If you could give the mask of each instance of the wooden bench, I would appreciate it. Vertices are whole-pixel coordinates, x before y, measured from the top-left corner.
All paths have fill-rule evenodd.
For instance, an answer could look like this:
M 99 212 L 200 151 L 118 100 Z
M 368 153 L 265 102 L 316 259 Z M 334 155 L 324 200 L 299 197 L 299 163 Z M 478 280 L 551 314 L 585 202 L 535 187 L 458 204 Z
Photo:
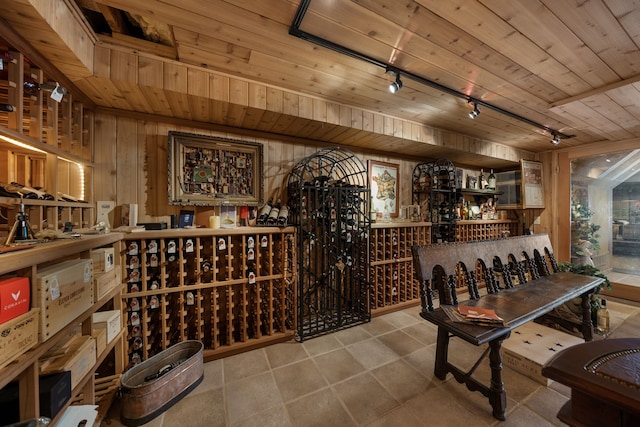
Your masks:
M 503 341 L 509 337 L 512 330 L 546 313 L 576 297 L 582 297 L 583 319 L 582 330 L 585 340 L 590 341 L 593 336 L 593 327 L 590 314 L 590 295 L 604 279 L 559 271 L 548 236 L 543 234 L 493 240 L 462 243 L 446 243 L 413 247 L 414 267 L 419 282 L 422 306 L 421 315 L 424 319 L 438 326 L 436 356 L 434 372 L 437 378 L 444 380 L 449 371 L 459 383 L 463 383 L 472 391 L 478 391 L 487 397 L 493 409 L 493 416 L 500 420 L 506 419 L 506 393 L 502 379 L 502 365 L 501 346 Z M 507 327 L 496 327 L 454 322 L 440 307 L 434 308 L 434 297 L 438 297 L 440 304 L 458 305 L 458 289 L 462 285 L 469 295 L 464 305 L 495 310 L 497 314 L 505 320 Z M 448 361 L 449 341 L 450 337 L 457 337 L 478 346 L 488 344 L 487 348 L 473 367 L 467 373 Z M 490 385 L 485 385 L 473 377 L 474 372 L 488 354 L 491 371 Z M 479 283 L 484 285 L 482 298 Z

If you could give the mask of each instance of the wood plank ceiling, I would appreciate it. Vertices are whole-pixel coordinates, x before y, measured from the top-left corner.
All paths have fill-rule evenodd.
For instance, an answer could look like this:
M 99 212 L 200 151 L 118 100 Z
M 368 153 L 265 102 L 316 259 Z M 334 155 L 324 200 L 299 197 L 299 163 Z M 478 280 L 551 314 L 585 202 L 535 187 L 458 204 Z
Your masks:
M 206 122 L 228 127 L 275 133 L 284 138 L 302 138 L 423 158 L 447 157 L 459 163 L 508 167 L 519 157 L 530 157 L 545 151 L 588 144 L 640 140 L 640 4 L 633 0 L 312 0 L 300 25 L 301 30 L 495 107 L 528 120 L 523 122 L 480 105 L 480 116 L 470 121 L 468 100 L 405 77 L 403 89 L 391 95 L 387 88 L 394 77 L 375 64 L 345 55 L 288 34 L 301 1 L 295 0 L 176 1 L 154 0 L 58 0 L 81 12 L 97 33 L 94 68 L 80 59 L 68 60 L 57 29 L 42 16 L 42 0 L 3 0 L 0 11 L 6 21 L 72 80 L 97 106 Z M 215 73 L 261 83 L 266 100 L 251 107 L 234 102 L 234 93 L 214 97 L 219 78 L 189 78 Z M 296 113 L 268 105 L 277 92 L 282 106 L 298 95 L 311 99 L 310 112 L 302 114 L 303 105 L 296 105 Z M 554 147 L 549 132 L 532 125 L 531 121 L 573 137 Z M 500 152 L 482 153 L 483 146 L 497 144 L 514 153 L 500 164 Z M 153 68 L 153 57 L 165 58 L 162 68 Z M 120 65 L 129 61 L 137 61 L 132 70 Z M 383 117 L 381 125 L 365 123 Z M 160 90 L 154 79 L 162 80 Z

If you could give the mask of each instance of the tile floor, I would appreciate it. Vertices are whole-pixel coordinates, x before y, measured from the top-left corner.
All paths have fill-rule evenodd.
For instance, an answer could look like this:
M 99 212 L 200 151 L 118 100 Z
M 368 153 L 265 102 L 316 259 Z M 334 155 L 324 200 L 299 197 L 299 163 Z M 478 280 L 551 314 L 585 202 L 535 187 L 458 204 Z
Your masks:
M 508 414 L 505 423 L 494 419 L 487 399 L 477 392 L 471 392 L 448 376 L 445 382 L 433 377 L 435 352 L 436 328 L 419 317 L 419 308 L 415 307 L 373 318 L 371 322 L 325 336 L 307 340 L 302 343 L 291 341 L 206 363 L 204 381 L 191 393 L 166 412 L 144 426 L 149 427 L 172 427 L 182 425 L 191 427 L 242 426 L 278 427 L 295 426 L 305 427 L 322 426 L 493 426 L 546 426 L 563 425 L 555 416 L 569 396 L 569 389 L 556 382 L 547 387 L 506 367 L 503 376 L 508 396 Z M 640 306 L 610 302 L 612 336 L 637 336 L 640 329 Z M 450 348 L 450 356 L 455 363 L 471 367 L 482 350 L 454 338 Z M 103 426 L 119 427 L 116 402 Z M 477 376 L 485 379 L 489 377 L 488 361 L 479 368 Z

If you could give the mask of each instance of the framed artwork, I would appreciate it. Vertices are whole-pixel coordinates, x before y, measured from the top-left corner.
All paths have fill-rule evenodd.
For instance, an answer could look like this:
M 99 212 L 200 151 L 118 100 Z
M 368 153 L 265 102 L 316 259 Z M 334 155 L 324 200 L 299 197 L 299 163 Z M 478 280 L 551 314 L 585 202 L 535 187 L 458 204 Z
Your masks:
M 522 191 L 523 205 L 523 209 L 532 208 L 544 208 L 544 191 L 543 184 L 542 163 L 533 161 L 521 160 Z
M 173 131 L 168 133 L 168 149 L 169 203 L 175 205 L 208 206 L 226 205 L 231 206 L 255 206 L 261 204 L 263 200 L 263 144 Z
M 398 205 L 399 165 L 391 163 L 369 160 L 368 163 L 370 186 L 371 186 L 371 197 L 372 209 L 378 212 L 387 213 L 392 217 L 398 217 L 399 208 Z

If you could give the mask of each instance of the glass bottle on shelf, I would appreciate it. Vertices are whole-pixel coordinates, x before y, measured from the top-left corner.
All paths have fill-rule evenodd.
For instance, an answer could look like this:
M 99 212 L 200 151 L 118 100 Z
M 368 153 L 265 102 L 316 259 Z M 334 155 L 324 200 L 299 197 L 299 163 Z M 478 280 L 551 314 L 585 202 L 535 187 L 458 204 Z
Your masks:
M 266 223 L 269 225 L 275 225 L 279 216 L 280 209 L 281 203 L 280 199 L 278 199 L 275 205 L 273 205 L 268 216 Z
M 488 177 L 488 189 L 493 190 L 497 189 L 496 188 L 496 177 L 492 168 Z
M 267 202 L 262 207 L 259 213 L 258 217 L 256 221 L 256 224 L 260 225 L 264 225 L 266 222 L 272 208 L 272 204 L 273 200 L 272 198 L 269 198 Z
M 487 185 L 483 169 L 482 170 L 481 168 L 480 173 L 478 180 L 478 186 L 480 190 L 482 190 L 486 189 Z
M 285 204 L 280 208 L 279 213 L 277 220 L 277 225 L 282 226 L 286 226 L 288 221 L 289 211 L 289 205 Z

